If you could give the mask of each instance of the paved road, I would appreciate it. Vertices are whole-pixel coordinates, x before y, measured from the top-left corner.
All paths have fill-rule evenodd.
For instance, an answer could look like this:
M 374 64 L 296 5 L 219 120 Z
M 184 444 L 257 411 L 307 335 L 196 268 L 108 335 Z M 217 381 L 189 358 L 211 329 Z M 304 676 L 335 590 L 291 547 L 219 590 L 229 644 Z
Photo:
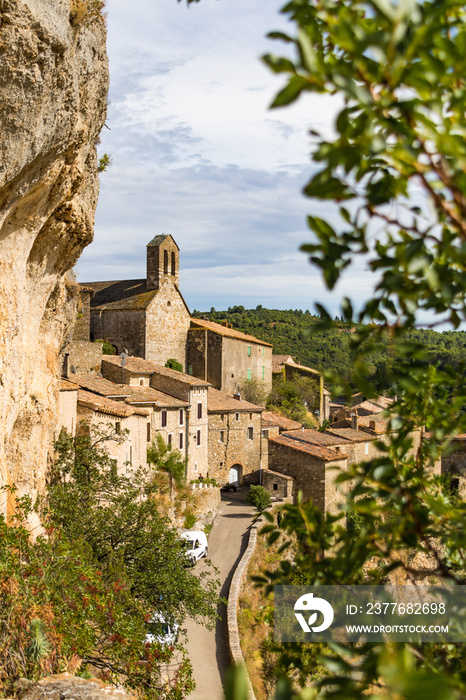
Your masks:
M 249 535 L 249 528 L 255 512 L 254 508 L 245 502 L 246 489 L 241 489 L 234 493 L 224 494 L 209 537 L 209 557 L 220 572 L 218 576 L 221 582 L 221 596 L 227 598 L 231 581 L 235 568 L 247 546 Z M 226 605 L 219 605 L 219 612 L 221 619 L 217 621 L 216 630 L 209 631 L 192 620 L 187 620 L 187 647 L 194 672 L 196 690 L 189 696 L 189 700 L 223 700 L 222 678 L 230 662 L 228 651 L 228 639 L 226 623 Z M 196 563 L 196 570 L 200 570 L 206 565 L 203 559 Z

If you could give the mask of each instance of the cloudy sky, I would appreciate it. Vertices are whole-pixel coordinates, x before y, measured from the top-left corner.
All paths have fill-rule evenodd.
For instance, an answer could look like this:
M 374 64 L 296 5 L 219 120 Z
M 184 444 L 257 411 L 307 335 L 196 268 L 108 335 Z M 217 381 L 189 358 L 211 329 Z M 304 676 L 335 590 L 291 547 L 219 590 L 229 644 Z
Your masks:
M 271 74 L 258 58 L 265 52 L 282 52 L 282 46 L 265 38 L 268 31 L 286 27 L 278 11 L 284 0 L 205 0 L 189 7 L 174 0 L 108 0 L 108 47 L 111 75 L 110 104 L 99 153 L 110 153 L 114 163 L 109 171 L 101 175 L 101 193 L 96 217 L 95 240 L 85 251 L 77 267 L 79 281 L 145 278 L 145 246 L 155 234 L 171 233 L 180 247 L 181 290 L 191 310 L 223 309 L 240 303 L 250 309 L 259 304 L 271 308 L 314 308 L 314 301 L 325 302 L 336 312 L 338 300 L 330 298 L 299 246 L 311 238 L 305 223 L 306 213 L 323 214 L 329 205 L 313 205 L 299 193 L 315 168 L 310 159 L 309 127 L 330 132 L 337 104 L 328 97 L 309 97 L 291 108 L 269 111 L 268 106 L 283 80 Z M 357 268 L 351 270 L 337 292 L 357 298 L 367 290 L 367 276 Z

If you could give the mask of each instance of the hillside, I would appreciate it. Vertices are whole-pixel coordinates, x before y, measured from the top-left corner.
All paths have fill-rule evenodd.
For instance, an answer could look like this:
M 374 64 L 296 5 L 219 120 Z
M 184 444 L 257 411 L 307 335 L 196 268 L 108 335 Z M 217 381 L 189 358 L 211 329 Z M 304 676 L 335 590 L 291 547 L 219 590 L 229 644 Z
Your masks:
M 226 311 L 194 312 L 192 316 L 208 318 L 213 321 L 228 321 L 236 329 L 252 335 L 273 344 L 273 354 L 289 354 L 298 362 L 322 371 L 328 369 L 337 370 L 346 377 L 350 374 L 352 364 L 350 346 L 351 329 L 344 322 L 337 322 L 335 328 L 323 330 L 317 327 L 318 318 L 307 311 L 266 309 L 259 306 L 255 309 L 246 309 L 242 306 L 233 306 Z M 430 355 L 429 362 L 441 365 L 449 365 L 458 368 L 466 356 L 466 331 L 448 331 L 440 332 L 424 329 L 417 329 L 406 335 L 409 341 L 424 344 L 428 349 Z M 389 389 L 387 375 L 389 363 L 396 366 L 399 362 L 396 352 L 389 357 L 386 343 L 382 343 L 377 351 L 372 354 L 370 370 L 379 391 Z

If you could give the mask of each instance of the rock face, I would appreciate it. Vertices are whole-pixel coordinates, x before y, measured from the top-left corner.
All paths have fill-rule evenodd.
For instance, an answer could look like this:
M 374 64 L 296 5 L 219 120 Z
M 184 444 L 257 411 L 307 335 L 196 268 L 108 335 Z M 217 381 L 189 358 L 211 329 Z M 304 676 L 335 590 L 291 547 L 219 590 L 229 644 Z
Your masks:
M 48 677 L 31 686 L 23 697 L 23 700 L 135 700 L 134 696 L 129 695 L 124 691 L 103 683 L 97 679 L 86 680 L 78 677 L 74 677 L 65 673 L 58 675 Z
M 96 0 L 0 0 L 0 484 L 16 484 L 19 493 L 35 496 L 42 488 L 57 426 L 58 389 L 62 351 L 75 318 L 76 284 L 69 272 L 85 246 L 92 240 L 94 217 L 98 194 L 98 176 L 95 144 L 105 121 L 108 84 L 108 67 L 105 46 L 106 33 L 104 21 L 96 9 Z M 0 513 L 8 508 L 3 494 L 0 500 Z

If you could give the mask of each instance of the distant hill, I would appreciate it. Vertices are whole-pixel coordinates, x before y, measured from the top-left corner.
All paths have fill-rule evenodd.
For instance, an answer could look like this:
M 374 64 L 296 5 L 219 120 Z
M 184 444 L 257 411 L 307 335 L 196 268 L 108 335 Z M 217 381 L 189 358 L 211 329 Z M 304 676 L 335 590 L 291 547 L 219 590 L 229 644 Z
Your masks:
M 236 329 L 273 344 L 273 354 L 290 354 L 298 363 L 323 371 L 327 369 L 336 370 L 346 377 L 349 375 L 352 365 L 349 341 L 353 330 L 342 322 L 337 322 L 337 327 L 329 330 L 317 329 L 316 324 L 319 319 L 308 311 L 266 309 L 259 306 L 255 309 L 246 309 L 242 306 L 234 306 L 225 311 L 218 311 L 212 308 L 209 312 L 194 312 L 193 316 L 219 322 L 227 320 Z M 441 365 L 448 364 L 456 368 L 466 360 L 466 331 L 448 331 L 440 332 L 424 329 L 417 329 L 407 334 L 407 339 L 413 342 L 421 342 L 428 348 L 431 356 L 430 362 Z M 371 377 L 380 391 L 388 389 L 387 371 L 389 362 L 395 364 L 399 361 L 395 353 L 389 357 L 387 350 L 387 343 L 381 343 L 380 347 L 371 357 Z

